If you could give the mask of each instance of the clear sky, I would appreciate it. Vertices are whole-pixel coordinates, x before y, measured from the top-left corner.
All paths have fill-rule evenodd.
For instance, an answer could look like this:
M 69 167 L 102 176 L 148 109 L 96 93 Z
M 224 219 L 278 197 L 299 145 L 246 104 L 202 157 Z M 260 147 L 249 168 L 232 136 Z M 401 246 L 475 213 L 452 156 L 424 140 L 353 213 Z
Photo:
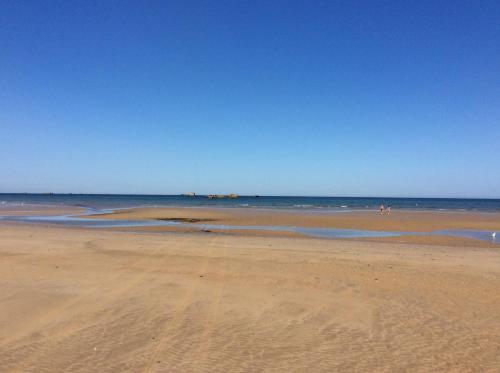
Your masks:
M 185 192 L 278 195 L 500 197 L 500 1 L 489 1 L 189 1 L 39 1 L 3 0 L 0 4 L 0 192 L 175 193 Z

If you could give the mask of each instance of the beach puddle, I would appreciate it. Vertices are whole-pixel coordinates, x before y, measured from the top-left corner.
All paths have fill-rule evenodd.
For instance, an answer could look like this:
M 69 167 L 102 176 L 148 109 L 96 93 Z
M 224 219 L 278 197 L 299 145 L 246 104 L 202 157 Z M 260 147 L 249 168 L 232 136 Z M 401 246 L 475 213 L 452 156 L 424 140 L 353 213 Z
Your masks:
M 290 232 L 302 234 L 306 236 L 318 238 L 343 239 L 350 238 L 370 238 L 393 237 L 412 235 L 426 236 L 429 235 L 441 235 L 455 237 L 466 238 L 490 242 L 500 244 L 500 240 L 496 240 L 491 231 L 471 230 L 438 230 L 427 232 L 376 231 L 372 230 L 345 229 L 329 228 L 319 228 L 288 226 L 239 226 L 216 224 L 209 224 L 197 222 L 187 222 L 180 219 L 142 220 L 102 219 L 89 218 L 88 215 L 33 216 L 0 216 L 0 220 L 8 221 L 34 223 L 40 223 L 93 228 L 138 227 L 147 227 L 162 226 L 186 228 L 184 227 L 197 228 L 204 231 L 219 230 L 242 230 L 275 231 Z
M 440 230 L 431 232 L 435 235 L 442 235 L 458 237 L 474 239 L 478 240 L 487 241 L 494 243 L 500 244 L 500 238 L 493 237 L 493 232 L 489 231 L 467 230 Z

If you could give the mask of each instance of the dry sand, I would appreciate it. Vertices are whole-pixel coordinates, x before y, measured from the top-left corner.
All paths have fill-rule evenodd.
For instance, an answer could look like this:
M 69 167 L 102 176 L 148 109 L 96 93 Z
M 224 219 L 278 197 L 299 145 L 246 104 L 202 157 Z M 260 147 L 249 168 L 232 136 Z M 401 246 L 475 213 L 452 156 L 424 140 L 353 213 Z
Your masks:
M 0 227 L 0 371 L 11 372 L 288 372 L 377 371 L 440 372 L 500 372 L 500 250 L 496 248 L 434 246 L 415 244 L 346 241 L 283 237 L 251 237 L 201 233 L 163 234 L 119 232 L 3 223 Z

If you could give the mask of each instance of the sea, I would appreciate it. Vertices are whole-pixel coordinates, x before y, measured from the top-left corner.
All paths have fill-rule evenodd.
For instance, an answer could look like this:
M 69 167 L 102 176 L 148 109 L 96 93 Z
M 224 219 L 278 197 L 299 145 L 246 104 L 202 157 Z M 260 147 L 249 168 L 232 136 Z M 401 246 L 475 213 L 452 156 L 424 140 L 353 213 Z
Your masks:
M 383 197 L 319 197 L 297 196 L 239 196 L 238 198 L 210 199 L 206 196 L 162 195 L 101 194 L 51 194 L 9 193 L 0 193 L 0 206 L 42 205 L 83 207 L 92 210 L 115 209 L 137 207 L 212 207 L 235 208 L 252 208 L 339 211 L 368 210 L 376 209 L 382 204 L 389 206 L 393 209 L 417 210 L 458 211 L 471 211 L 500 212 L 500 199 L 473 199 L 451 198 L 405 198 Z

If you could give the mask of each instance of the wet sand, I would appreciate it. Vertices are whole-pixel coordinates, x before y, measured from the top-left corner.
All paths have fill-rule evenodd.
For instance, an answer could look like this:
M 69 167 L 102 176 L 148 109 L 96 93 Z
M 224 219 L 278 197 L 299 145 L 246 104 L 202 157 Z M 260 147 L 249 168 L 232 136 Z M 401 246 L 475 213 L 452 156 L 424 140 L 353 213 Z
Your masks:
M 381 215 L 375 211 L 343 212 L 319 212 L 272 210 L 268 209 L 222 208 L 186 208 L 143 208 L 120 210 L 107 214 L 94 215 L 95 218 L 124 219 L 142 220 L 149 219 L 153 220 L 158 219 L 190 219 L 217 224 L 266 226 L 273 225 L 331 228 L 396 231 L 411 231 L 420 232 L 443 229 L 467 229 L 500 230 L 500 213 L 470 212 L 411 211 L 399 211 L 395 210 L 389 215 Z
M 370 230 L 402 232 L 429 232 L 434 230 L 453 229 L 463 229 L 500 231 L 500 213 L 417 211 L 394 211 L 389 215 L 381 215 L 375 211 L 327 213 L 256 209 L 190 208 L 139 208 L 118 211 L 108 214 L 93 215 L 94 218 L 103 219 L 164 220 L 178 221 L 183 223 L 210 224 L 240 226 L 287 226 Z M 499 245 L 488 242 L 456 237 L 438 236 L 410 236 L 400 237 L 355 238 L 359 241 L 369 241 L 411 243 L 438 245 L 496 247 Z M 229 230 L 220 229 L 212 231 L 232 235 L 236 234 L 248 236 L 274 236 L 278 235 L 292 237 L 302 236 L 294 232 L 239 229 Z M 156 227 L 129 228 L 121 230 L 129 230 L 151 232 L 176 232 L 200 231 L 200 228 L 174 227 Z
M 4 205 L 0 204 L 0 216 L 31 216 L 44 215 L 48 216 L 61 215 L 82 214 L 86 212 L 86 209 L 78 207 L 68 206 L 46 205 L 37 205 L 27 204 L 12 206 L 14 205 L 6 204 Z

